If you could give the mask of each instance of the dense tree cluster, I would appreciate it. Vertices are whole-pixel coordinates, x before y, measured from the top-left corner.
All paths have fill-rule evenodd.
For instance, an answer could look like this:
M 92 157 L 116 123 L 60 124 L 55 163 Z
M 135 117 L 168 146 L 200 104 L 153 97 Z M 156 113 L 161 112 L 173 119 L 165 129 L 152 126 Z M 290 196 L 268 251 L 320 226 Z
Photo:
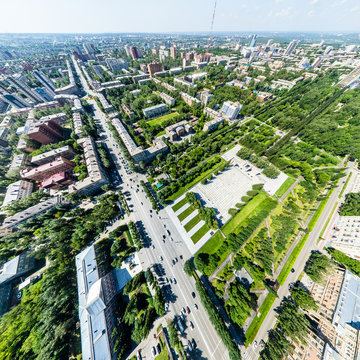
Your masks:
M 309 258 L 305 266 L 304 270 L 307 275 L 315 282 L 320 283 L 323 281 L 325 275 L 331 271 L 333 267 L 333 264 L 330 258 L 325 255 L 322 254 L 314 251 Z
M 341 216 L 360 216 L 360 193 L 349 193 L 345 195 L 345 200 L 343 204 L 341 205 L 340 210 L 339 212 Z

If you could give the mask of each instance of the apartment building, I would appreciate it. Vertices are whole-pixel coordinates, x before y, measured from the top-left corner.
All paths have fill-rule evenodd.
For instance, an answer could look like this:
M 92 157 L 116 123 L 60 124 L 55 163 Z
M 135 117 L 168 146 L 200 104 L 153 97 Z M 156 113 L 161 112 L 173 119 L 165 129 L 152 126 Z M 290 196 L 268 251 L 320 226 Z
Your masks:
M 35 168 L 26 168 L 21 171 L 21 176 L 24 178 L 36 181 L 41 181 L 52 176 L 53 175 L 62 172 L 70 172 L 75 166 L 75 164 L 62 156 L 58 156 L 56 159 L 48 163 L 39 166 Z
M 106 58 L 105 61 L 107 65 L 114 73 L 118 73 L 122 71 L 122 69 L 128 69 L 128 64 L 126 60 L 119 58 L 120 59 L 110 58 Z
M 56 120 L 48 120 L 44 121 L 40 121 L 33 123 L 31 123 L 27 132 L 27 136 L 43 145 L 51 143 L 58 142 L 65 139 L 64 132 L 63 128 L 59 125 Z
M 114 110 L 113 106 L 109 103 L 103 94 L 99 92 L 98 94 L 98 98 L 105 112 L 110 112 Z
M 159 95 L 165 102 L 166 104 L 170 106 L 174 106 L 175 105 L 175 101 L 174 98 L 165 93 L 161 92 L 160 91 Z
M 159 72 L 163 71 L 163 66 L 161 62 L 154 62 L 147 64 L 148 73 L 149 73 L 151 77 L 156 73 Z
M 200 100 L 205 106 L 209 104 L 209 103 L 212 99 L 213 98 L 213 94 L 212 94 L 207 91 L 202 91 L 200 95 Z
M 85 179 L 79 181 L 69 186 L 68 193 L 76 193 L 80 194 L 91 195 L 96 193 L 100 190 L 102 186 L 108 183 L 108 179 L 100 161 L 96 150 L 96 146 L 94 140 L 90 137 L 85 137 L 78 140 L 77 143 L 83 148 L 85 161 L 87 169 L 88 175 Z
M 78 112 L 74 112 L 73 115 L 73 123 L 74 133 L 79 136 L 82 135 L 83 131 L 82 129 L 83 125 L 82 118 L 81 119 L 81 114 Z
M 197 107 L 200 106 L 200 101 L 197 99 L 193 97 L 186 93 L 182 92 L 180 92 L 180 95 L 182 99 L 187 105 L 192 106 L 196 105 Z
M 237 118 L 240 111 L 242 109 L 243 105 L 238 102 L 225 101 L 220 111 L 226 117 L 230 119 L 235 119 Z
M 214 119 L 209 121 L 204 124 L 203 132 L 204 131 L 208 131 L 210 132 L 216 130 L 219 126 L 221 124 L 224 122 L 224 118 L 216 118 Z
M 128 115 L 131 120 L 132 116 L 133 118 L 135 114 L 134 113 L 131 109 L 127 104 L 122 104 L 122 106 L 121 104 L 122 108 L 126 115 Z
M 69 160 L 73 158 L 76 154 L 76 153 L 71 146 L 67 145 L 62 147 L 48 151 L 38 155 L 34 156 L 30 159 L 32 164 L 41 165 L 48 163 L 55 160 L 56 158 L 61 157 L 65 158 Z
M 20 180 L 13 183 L 8 186 L 2 206 L 6 206 L 12 202 L 15 201 L 19 200 L 32 193 L 33 187 L 33 183 L 24 180 Z
M 142 110 L 145 117 L 147 118 L 151 118 L 162 115 L 168 111 L 166 104 L 162 104 L 164 103 L 156 105 L 149 107 L 148 107 Z

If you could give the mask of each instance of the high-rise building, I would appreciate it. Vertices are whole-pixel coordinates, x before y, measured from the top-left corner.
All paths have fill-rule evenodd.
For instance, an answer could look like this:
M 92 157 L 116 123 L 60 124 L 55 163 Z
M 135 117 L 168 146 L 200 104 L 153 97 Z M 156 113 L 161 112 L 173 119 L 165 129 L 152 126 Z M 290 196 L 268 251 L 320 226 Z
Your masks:
M 236 119 L 243 105 L 238 102 L 225 101 L 221 109 L 221 111 L 223 114 L 225 116 L 231 119 Z
M 202 91 L 204 92 L 201 92 L 200 99 L 202 103 L 206 106 L 210 102 L 213 97 L 213 94 L 210 93 L 206 91 Z
M 147 68 L 150 75 L 151 76 L 155 73 L 163 70 L 163 67 L 161 62 L 153 62 L 148 64 L 147 63 Z
M 35 140 L 43 145 L 64 140 L 63 129 L 60 125 L 58 125 L 56 121 L 52 120 L 48 120 L 48 121 L 32 123 L 29 128 L 27 134 L 31 139 Z
M 131 56 L 133 60 L 135 60 L 141 57 L 141 53 L 140 53 L 139 49 L 136 48 L 138 47 L 132 46 L 129 49 L 130 56 Z
M 314 61 L 311 66 L 314 68 L 315 68 L 319 67 L 323 60 L 323 58 L 319 57 L 317 57 Z
M 23 93 L 27 98 L 36 103 L 44 101 L 39 94 L 38 94 L 29 87 L 26 83 L 21 80 L 21 76 L 17 75 L 14 75 L 7 78 L 7 81 L 16 88 L 18 92 Z
M 249 47 L 255 47 L 256 43 L 257 34 L 256 36 L 256 34 L 252 34 L 250 37 L 248 44 Z
M 42 98 L 45 102 L 49 102 L 54 100 L 54 96 L 51 95 L 45 87 L 41 88 L 37 88 L 33 90 L 38 93 Z
M 159 57 L 160 61 L 162 61 L 166 59 L 169 55 L 169 51 L 164 49 L 160 49 L 159 52 Z
M 37 70 L 34 70 L 33 73 L 34 77 L 39 81 L 41 82 L 41 83 L 46 89 L 50 95 L 55 96 L 54 90 L 55 92 L 56 87 L 52 80 L 45 74 L 41 71 Z
M 289 56 L 291 55 L 297 46 L 298 45 L 298 41 L 296 40 L 292 40 L 289 44 L 284 53 L 284 55 Z
M 331 46 L 327 46 L 324 52 L 325 55 L 328 55 L 334 48 Z
M 18 95 L 16 94 L 10 94 L 7 90 L 6 88 L 1 85 L 0 86 L 0 100 L 5 102 L 8 104 L 17 108 L 26 108 L 32 106 L 27 101 Z
M 176 57 L 176 48 L 175 46 L 171 46 L 170 49 L 170 54 L 171 58 L 175 59 Z

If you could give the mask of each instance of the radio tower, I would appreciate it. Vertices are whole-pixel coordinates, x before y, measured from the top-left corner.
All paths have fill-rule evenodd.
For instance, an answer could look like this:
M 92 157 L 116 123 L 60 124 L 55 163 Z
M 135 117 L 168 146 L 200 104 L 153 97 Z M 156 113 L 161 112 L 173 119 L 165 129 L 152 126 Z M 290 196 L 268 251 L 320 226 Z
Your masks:
M 214 3 L 214 7 L 212 19 L 210 33 L 209 39 L 207 47 L 207 53 L 209 53 L 209 48 L 213 38 L 213 29 L 214 21 L 216 10 L 216 8 L 217 0 L 215 0 Z

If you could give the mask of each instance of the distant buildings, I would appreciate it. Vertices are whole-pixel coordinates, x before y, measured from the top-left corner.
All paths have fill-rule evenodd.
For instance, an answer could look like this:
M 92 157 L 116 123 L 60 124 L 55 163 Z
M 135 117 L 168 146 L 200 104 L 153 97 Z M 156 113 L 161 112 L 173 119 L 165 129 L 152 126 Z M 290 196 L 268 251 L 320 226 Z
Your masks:
M 150 75 L 151 76 L 155 75 L 154 74 L 163 70 L 163 66 L 161 62 L 154 62 L 147 64 L 147 68 Z
M 128 62 L 123 59 L 107 58 L 105 61 L 107 65 L 114 73 L 118 73 L 122 71 L 122 69 L 128 69 Z
M 238 102 L 225 101 L 221 109 L 221 111 L 225 117 L 232 119 L 236 119 L 239 113 L 243 106 L 243 105 Z
M 255 47 L 256 45 L 256 40 L 257 36 L 256 34 L 252 34 L 251 36 L 250 34 L 248 45 L 248 47 Z
M 357 66 L 357 67 L 342 79 L 338 84 L 339 86 L 344 87 L 351 87 L 352 84 L 356 82 L 357 82 L 360 77 L 360 66 Z
M 135 60 L 142 57 L 141 53 L 137 47 L 133 46 L 132 45 L 129 49 L 130 56 L 131 56 L 133 60 Z
M 323 61 L 323 58 L 319 57 L 317 57 L 314 61 L 311 66 L 314 68 L 316 68 L 320 66 Z
M 175 46 L 171 46 L 170 49 L 170 54 L 171 58 L 175 59 L 176 57 L 176 48 Z
M 52 97 L 56 96 L 54 90 L 55 92 L 56 87 L 52 80 L 45 74 L 41 71 L 37 70 L 34 70 L 33 73 L 34 77 L 43 85 Z
M 6 206 L 12 202 L 15 201 L 19 200 L 32 193 L 33 188 L 33 184 L 30 182 L 24 180 L 20 180 L 13 183 L 8 186 L 2 206 Z
M 148 107 L 142 110 L 145 117 L 147 118 L 151 118 L 162 115 L 168 111 L 166 104 L 159 104 L 149 107 Z
M 44 101 L 42 97 L 33 90 L 24 82 L 22 77 L 18 75 L 13 75 L 9 77 L 8 76 L 7 80 L 10 84 L 16 88 L 18 92 L 22 93 L 30 100 L 35 103 L 40 103 Z
M 284 53 L 285 56 L 290 56 L 293 52 L 297 46 L 299 42 L 296 40 L 292 40 L 287 47 Z

